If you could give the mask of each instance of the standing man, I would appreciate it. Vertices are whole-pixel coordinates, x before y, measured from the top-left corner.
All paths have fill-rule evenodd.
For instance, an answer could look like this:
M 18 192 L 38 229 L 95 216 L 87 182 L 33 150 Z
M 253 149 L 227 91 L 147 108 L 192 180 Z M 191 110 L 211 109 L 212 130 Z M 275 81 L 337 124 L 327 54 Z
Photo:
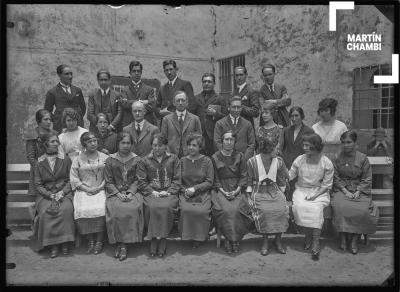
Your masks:
M 168 147 L 170 152 L 176 154 L 180 158 L 188 154 L 186 142 L 187 137 L 190 133 L 194 133 L 202 134 L 201 123 L 199 117 L 187 111 L 188 105 L 188 99 L 185 92 L 181 91 L 176 91 L 173 104 L 176 109 L 173 113 L 166 116 L 162 121 L 161 132 L 168 140 Z
M 109 132 L 111 130 L 115 131 L 120 122 L 122 113 L 121 112 L 121 105 L 115 102 L 119 98 L 119 94 L 111 88 L 111 75 L 109 71 L 104 69 L 102 69 L 97 72 L 97 80 L 100 88 L 95 89 L 94 91 L 89 94 L 87 110 L 87 118 L 90 122 L 89 130 L 94 133 L 97 133 L 98 131 L 96 124 L 97 120 L 96 115 L 99 113 L 103 113 L 107 115 L 111 124 L 108 127 Z M 114 106 L 116 110 L 114 114 Z
M 254 128 L 254 123 L 253 119 L 259 117 L 259 108 L 260 110 L 259 97 L 258 92 L 250 87 L 246 82 L 247 78 L 247 69 L 242 66 L 237 66 L 234 70 L 234 76 L 236 83 L 236 87 L 233 92 L 232 96 L 239 96 L 242 101 L 242 109 L 241 116 L 248 120 Z
M 82 90 L 78 87 L 72 85 L 72 71 L 70 66 L 62 64 L 58 66 L 56 70 L 59 77 L 60 81 L 56 86 L 52 88 L 47 92 L 44 105 L 44 109 L 50 112 L 52 116 L 53 125 L 53 129 L 61 133 L 62 127 L 62 122 L 61 120 L 62 114 L 65 108 L 73 108 L 79 113 L 80 117 L 78 121 L 78 126 L 84 127 L 83 117 L 86 111 L 86 106 L 83 95 Z
M 262 68 L 261 78 L 264 82 L 264 85 L 260 89 L 260 103 L 262 103 L 266 100 L 270 100 L 273 104 L 274 109 L 273 114 L 273 118 L 275 123 L 284 127 L 290 126 L 290 121 L 288 112 L 286 107 L 291 105 L 291 98 L 288 97 L 287 91 L 285 86 L 274 82 L 275 72 L 275 66 L 268 64 Z M 260 116 L 260 127 L 264 124 L 263 120 Z
M 215 75 L 211 73 L 205 73 L 202 77 L 202 84 L 203 90 L 200 94 L 196 95 L 189 109 L 189 111 L 198 116 L 200 120 L 203 131 L 203 136 L 205 140 L 205 147 L 202 152 L 206 155 L 210 157 L 217 151 L 214 148 L 214 140 L 213 142 L 215 124 L 218 120 L 222 118 L 228 114 L 226 99 L 219 95 L 214 91 L 215 81 Z
M 244 153 L 245 160 L 247 160 L 253 156 L 255 147 L 255 136 L 253 127 L 249 121 L 241 116 L 242 106 L 242 98 L 239 96 L 233 96 L 230 101 L 228 111 L 229 109 L 229 115 L 223 118 L 216 122 L 214 133 L 214 140 L 219 151 L 222 149 L 222 135 L 228 130 L 232 131 L 233 136 L 236 136 L 235 150 Z
M 132 115 L 134 119 L 130 124 L 123 128 L 123 132 L 128 132 L 132 136 L 133 140 L 131 151 L 141 157 L 144 157 L 150 153 L 152 149 L 151 145 L 152 137 L 156 134 L 160 132 L 158 128 L 152 124 L 145 120 L 145 105 L 140 101 L 136 101 L 132 103 Z
M 142 71 L 143 67 L 141 63 L 137 61 L 132 61 L 129 65 L 129 72 L 131 79 L 130 85 L 125 88 L 121 95 L 120 103 L 122 108 L 122 122 L 121 124 L 122 128 L 125 127 L 133 121 L 132 111 L 132 106 L 133 102 L 137 101 L 141 101 L 145 105 L 146 113 L 144 118 L 153 125 L 157 125 L 156 118 L 154 113 L 156 100 L 155 99 L 155 92 L 153 88 L 143 83 L 141 79 Z
M 191 104 L 194 98 L 194 94 L 192 85 L 189 81 L 183 80 L 177 77 L 177 71 L 178 69 L 175 60 L 167 60 L 163 62 L 163 66 L 164 72 L 168 80 L 166 84 L 162 85 L 159 91 L 157 98 L 157 114 L 162 118 L 167 115 L 172 113 L 176 110 L 173 99 L 177 91 L 184 91 L 188 99 L 188 103 Z

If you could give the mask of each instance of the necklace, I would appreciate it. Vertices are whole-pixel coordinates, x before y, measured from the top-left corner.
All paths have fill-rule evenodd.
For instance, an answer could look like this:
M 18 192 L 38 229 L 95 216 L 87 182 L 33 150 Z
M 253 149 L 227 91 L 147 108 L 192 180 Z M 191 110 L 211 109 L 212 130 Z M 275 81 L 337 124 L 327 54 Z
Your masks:
M 97 169 L 97 171 L 93 171 L 95 170 L 92 168 L 90 160 L 88 156 L 87 157 L 87 162 L 89 166 L 89 170 L 95 175 L 96 179 L 97 182 L 98 178 L 98 175 L 100 171 L 100 168 Z M 97 166 L 99 166 L 99 156 L 97 152 Z M 96 165 L 95 162 L 94 165 Z

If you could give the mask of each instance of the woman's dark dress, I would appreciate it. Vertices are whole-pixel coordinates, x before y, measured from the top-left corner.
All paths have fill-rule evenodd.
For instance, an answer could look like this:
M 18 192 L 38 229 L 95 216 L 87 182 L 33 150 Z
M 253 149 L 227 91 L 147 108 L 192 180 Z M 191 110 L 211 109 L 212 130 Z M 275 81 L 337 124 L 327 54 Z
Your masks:
M 109 153 L 107 154 L 112 154 L 117 152 L 117 134 L 111 131 L 107 131 L 105 135 L 101 135 L 100 133 L 97 133 L 96 136 L 98 140 L 98 145 L 97 150 L 100 151 L 104 149 L 108 150 Z

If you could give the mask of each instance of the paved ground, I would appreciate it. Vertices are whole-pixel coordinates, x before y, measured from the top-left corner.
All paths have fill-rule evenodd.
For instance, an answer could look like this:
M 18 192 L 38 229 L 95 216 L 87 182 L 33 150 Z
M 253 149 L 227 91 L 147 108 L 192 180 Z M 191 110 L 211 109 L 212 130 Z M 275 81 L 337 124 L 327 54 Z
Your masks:
M 121 262 L 113 258 L 113 247 L 107 246 L 101 255 L 86 255 L 84 246 L 74 250 L 71 255 L 50 259 L 48 251 L 36 253 L 31 249 L 29 238 L 32 232 L 24 230 L 13 230 L 13 234 L 7 239 L 7 262 L 16 262 L 16 268 L 6 271 L 6 280 L 8 285 L 95 285 L 107 283 L 114 285 L 249 285 L 352 285 L 381 285 L 393 271 L 393 240 L 385 234 L 379 234 L 372 238 L 369 247 L 362 246 L 358 255 L 340 252 L 335 241 L 328 238 L 322 240 L 322 250 L 320 262 L 312 261 L 309 253 L 302 250 L 303 239 L 302 235 L 284 235 L 283 243 L 287 248 L 287 255 L 281 255 L 273 251 L 265 258 L 259 254 L 261 240 L 260 236 L 248 235 L 242 243 L 242 250 L 240 254 L 233 256 L 226 255 L 223 249 L 216 248 L 215 236 L 196 251 L 192 251 L 190 243 L 177 240 L 168 240 L 167 257 L 152 259 L 148 256 L 148 242 L 131 245 L 127 261 Z

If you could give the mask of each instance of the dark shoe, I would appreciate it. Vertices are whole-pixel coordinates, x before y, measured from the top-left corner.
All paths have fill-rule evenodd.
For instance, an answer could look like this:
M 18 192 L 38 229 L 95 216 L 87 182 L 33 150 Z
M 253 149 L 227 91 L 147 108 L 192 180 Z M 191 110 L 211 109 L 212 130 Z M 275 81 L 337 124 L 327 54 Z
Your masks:
M 268 248 L 262 248 L 260 252 L 260 253 L 262 256 L 266 256 L 270 253 L 269 252 Z
M 320 250 L 320 241 L 321 229 L 313 228 L 312 233 L 312 259 L 315 260 L 319 260 Z
M 342 251 L 346 251 L 346 237 L 344 233 L 340 233 L 340 247 L 339 247 Z
M 277 250 L 280 254 L 286 254 L 286 250 L 283 247 L 280 240 L 275 240 L 274 243 Z
M 192 248 L 192 249 L 196 249 L 199 248 L 200 244 L 200 242 L 198 241 L 193 241 Z
M 115 249 L 114 257 L 117 258 L 119 258 L 120 250 L 121 247 L 118 243 Z
M 235 241 L 237 242 L 233 242 L 232 245 L 232 249 L 234 253 L 239 253 L 240 249 L 240 245 L 239 242 Z
M 268 241 L 268 237 L 264 237 L 263 240 L 263 244 L 260 252 L 262 256 L 267 256 L 269 253 Z
M 166 239 L 164 238 L 163 237 L 160 241 L 159 247 L 158 250 L 158 255 L 159 257 L 163 257 L 165 255 L 166 251 Z
M 68 243 L 63 243 L 62 246 L 62 254 L 65 255 L 69 255 L 69 250 Z
M 95 241 L 93 240 L 89 240 L 88 244 L 87 253 L 88 254 L 92 253 L 94 250 Z
M 58 255 L 58 245 L 54 245 L 51 247 L 51 251 L 50 258 L 56 258 Z
M 151 257 L 155 257 L 157 253 L 157 240 L 156 238 L 152 238 L 151 240 L 150 249 L 149 253 Z
M 312 251 L 312 260 L 317 261 L 319 260 L 320 251 Z
M 127 249 L 126 247 L 122 247 L 120 248 L 119 261 L 122 261 L 126 259 L 127 257 Z
M 354 234 L 352 235 L 351 246 L 351 253 L 355 255 L 356 254 L 358 253 L 358 242 L 359 236 L 358 234 Z
M 96 255 L 100 253 L 101 253 L 103 245 L 103 243 L 98 241 L 98 243 L 97 241 L 94 248 L 94 252 L 92 252 Z
M 230 241 L 226 239 L 225 239 L 224 243 L 225 247 L 225 250 L 227 254 L 231 254 L 233 252 L 232 245 L 231 241 Z

